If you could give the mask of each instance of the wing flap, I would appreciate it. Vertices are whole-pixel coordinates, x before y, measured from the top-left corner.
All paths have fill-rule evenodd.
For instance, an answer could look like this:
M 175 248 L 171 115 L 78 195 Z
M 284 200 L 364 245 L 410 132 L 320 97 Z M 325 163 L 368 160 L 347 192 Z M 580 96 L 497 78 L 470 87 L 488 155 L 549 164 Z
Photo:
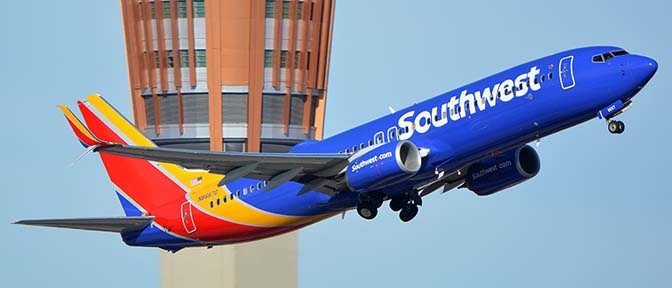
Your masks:
M 138 230 L 142 229 L 148 225 L 153 221 L 154 216 L 140 216 L 136 217 L 124 217 L 102 218 L 83 218 L 61 219 L 20 220 L 12 224 L 17 224 L 35 226 L 53 227 L 62 228 L 76 229 L 119 233 L 124 232 Z

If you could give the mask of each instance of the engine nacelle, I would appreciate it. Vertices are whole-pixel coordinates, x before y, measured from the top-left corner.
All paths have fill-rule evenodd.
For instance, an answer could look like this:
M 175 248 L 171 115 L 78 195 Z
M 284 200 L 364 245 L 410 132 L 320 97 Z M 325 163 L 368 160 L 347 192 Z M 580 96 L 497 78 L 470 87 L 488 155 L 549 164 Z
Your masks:
M 535 176 L 540 171 L 540 160 L 536 150 L 527 145 L 507 151 L 500 155 L 487 158 L 471 165 L 468 169 L 465 182 L 467 187 L 479 196 L 489 195 L 500 191 L 523 182 Z
M 389 186 L 409 178 L 416 174 L 419 170 L 421 166 L 421 155 L 416 145 L 409 141 L 400 141 L 398 142 L 391 142 L 374 148 L 368 151 L 362 150 L 362 154 L 350 162 L 345 173 L 346 178 L 346 182 L 350 189 L 357 192 L 363 192 Z

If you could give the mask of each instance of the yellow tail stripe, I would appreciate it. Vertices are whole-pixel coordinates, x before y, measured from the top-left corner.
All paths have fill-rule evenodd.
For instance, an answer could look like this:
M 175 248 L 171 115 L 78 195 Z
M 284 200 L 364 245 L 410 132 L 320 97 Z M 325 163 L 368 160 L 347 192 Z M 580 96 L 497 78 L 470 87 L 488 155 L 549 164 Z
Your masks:
M 94 141 L 97 141 L 96 137 L 87 129 L 84 125 L 72 112 L 68 107 L 63 105 L 59 105 L 58 108 L 61 109 L 65 116 L 72 124 L 76 126 L 79 131 Z

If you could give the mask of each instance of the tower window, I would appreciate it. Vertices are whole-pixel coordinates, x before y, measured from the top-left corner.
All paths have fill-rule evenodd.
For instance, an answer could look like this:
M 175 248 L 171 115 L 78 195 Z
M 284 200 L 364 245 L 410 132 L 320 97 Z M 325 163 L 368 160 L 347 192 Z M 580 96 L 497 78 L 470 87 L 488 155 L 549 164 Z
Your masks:
M 273 0 L 266 0 L 265 18 L 274 18 L 275 1 Z
M 193 5 L 193 13 L 195 18 L 204 18 L 205 14 L 204 0 L 194 0 Z
M 194 51 L 196 52 L 195 53 L 196 67 L 206 67 L 206 50 L 204 49 L 198 49 Z
M 265 50 L 264 55 L 264 67 L 269 68 L 267 67 L 272 67 L 273 54 L 273 50 Z
M 177 2 L 178 14 L 178 18 L 187 18 L 187 14 L 186 1 L 182 0 L 181 0 Z

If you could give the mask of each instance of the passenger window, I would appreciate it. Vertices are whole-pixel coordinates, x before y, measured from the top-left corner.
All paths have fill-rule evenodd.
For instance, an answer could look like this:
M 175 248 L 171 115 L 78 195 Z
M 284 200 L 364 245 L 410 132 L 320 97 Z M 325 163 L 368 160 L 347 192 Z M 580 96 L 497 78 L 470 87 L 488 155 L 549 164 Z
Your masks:
M 250 185 L 249 191 L 250 193 L 254 192 L 255 188 L 255 186 L 254 185 Z
M 548 74 L 548 80 L 551 80 L 553 76 L 553 73 L 551 72 L 549 73 Z
M 349 154 L 349 149 L 345 149 L 345 153 L 348 154 Z
M 541 79 L 542 84 L 545 80 L 545 75 L 542 75 L 541 78 Z
M 236 192 L 236 197 L 240 198 L 240 190 L 239 190 L 237 191 Z
M 220 205 L 220 201 L 219 197 L 216 201 L 216 205 L 219 206 Z
M 214 201 L 210 201 L 209 206 L 210 204 L 210 208 L 213 208 L 214 207 L 213 202 Z
M 260 182 L 256 184 L 258 185 L 257 186 L 258 190 L 261 190 L 262 188 L 262 183 Z
M 246 189 L 248 188 L 243 188 L 242 192 L 243 190 L 243 195 L 247 195 L 248 190 Z M 237 196 L 240 197 L 240 195 Z
M 234 200 L 234 193 L 231 193 L 230 196 L 230 200 Z
M 373 145 L 373 141 L 372 140 L 368 140 L 368 145 L 371 146 Z
M 223 203 L 226 203 L 227 201 L 227 196 L 225 195 L 222 199 Z
M 364 149 L 365 148 L 365 144 L 364 143 L 360 143 L 360 149 Z

